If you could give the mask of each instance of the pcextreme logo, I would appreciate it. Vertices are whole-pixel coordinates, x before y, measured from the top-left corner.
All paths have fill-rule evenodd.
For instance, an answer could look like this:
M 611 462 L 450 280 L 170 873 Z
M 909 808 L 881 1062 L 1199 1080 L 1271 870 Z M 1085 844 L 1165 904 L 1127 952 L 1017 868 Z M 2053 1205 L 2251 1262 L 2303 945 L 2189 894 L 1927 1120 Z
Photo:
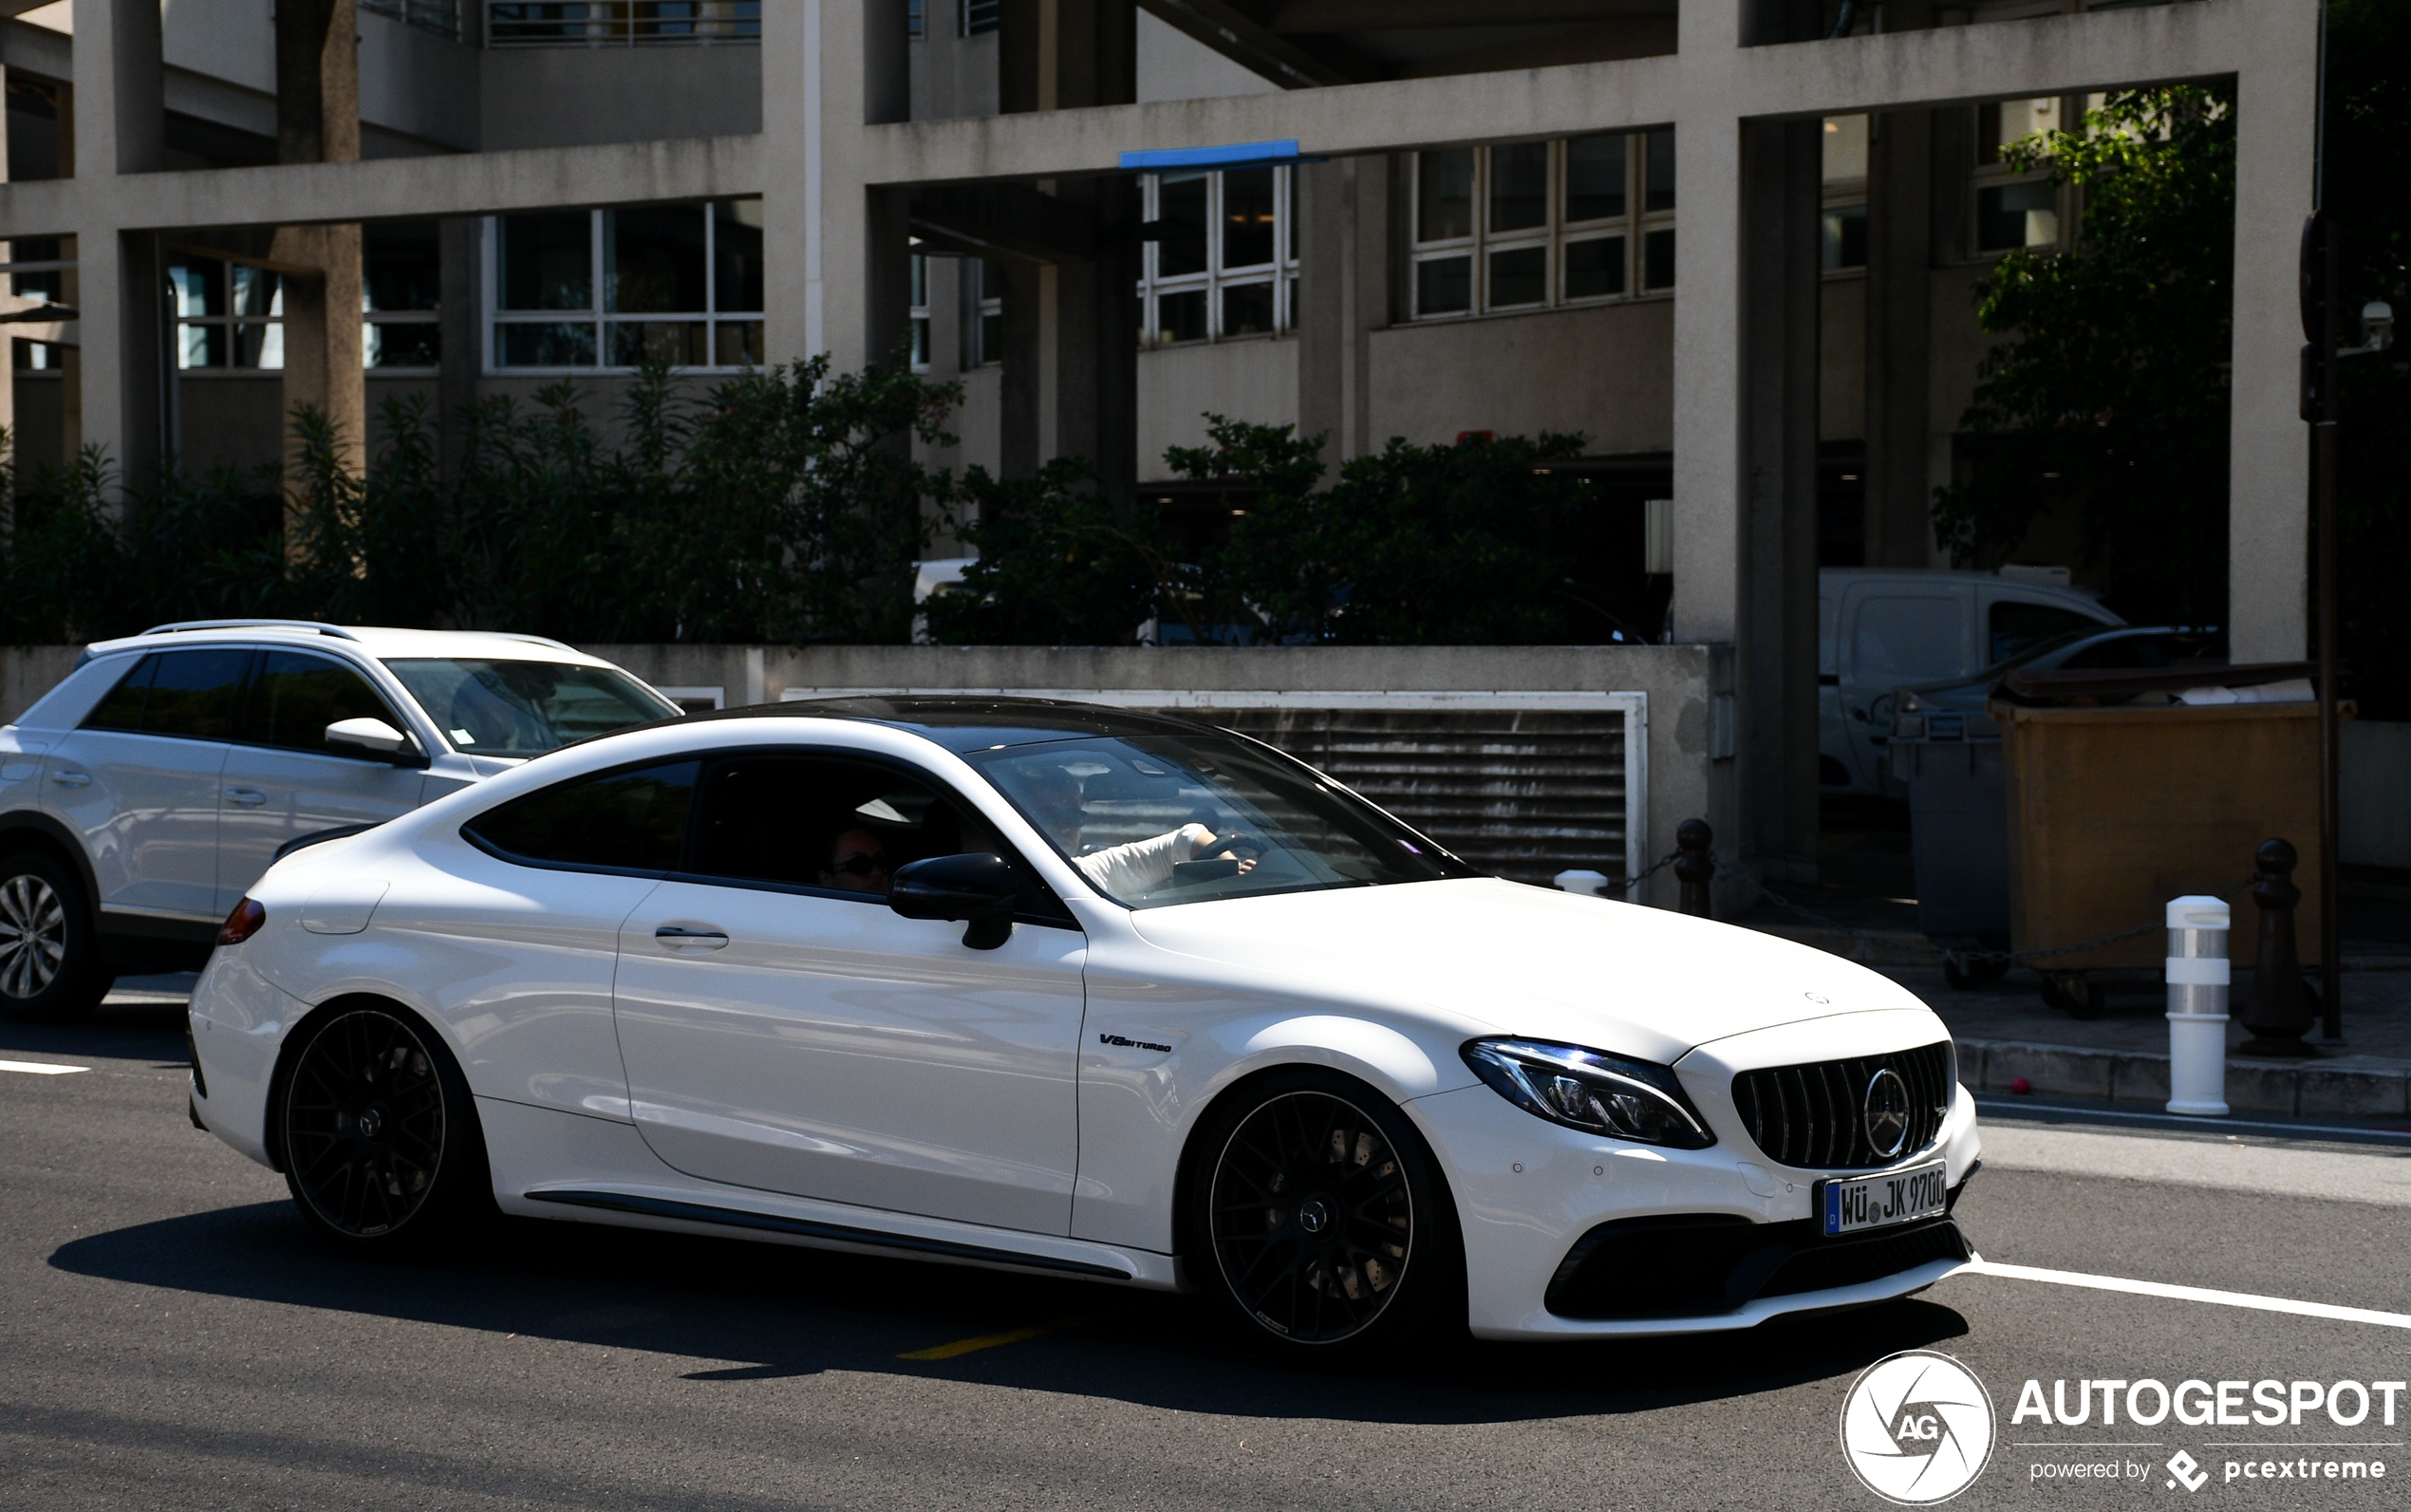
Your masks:
M 1957 1359 L 1936 1352 L 1912 1351 L 1890 1355 L 1864 1370 L 1848 1391 L 1841 1418 L 1841 1441 L 1847 1462 L 1863 1485 L 1885 1500 L 1903 1505 L 1930 1505 L 1952 1500 L 1972 1484 L 1988 1463 L 1995 1439 L 1995 1420 L 1990 1394 L 1974 1374 Z

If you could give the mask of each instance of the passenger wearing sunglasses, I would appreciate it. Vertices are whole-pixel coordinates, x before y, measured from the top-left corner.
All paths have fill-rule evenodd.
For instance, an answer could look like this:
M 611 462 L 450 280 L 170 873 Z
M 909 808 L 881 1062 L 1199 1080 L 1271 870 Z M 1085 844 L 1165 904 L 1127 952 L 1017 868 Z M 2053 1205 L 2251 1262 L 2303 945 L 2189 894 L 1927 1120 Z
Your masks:
M 829 867 L 820 872 L 819 882 L 822 887 L 879 894 L 888 893 L 890 882 L 884 846 L 878 835 L 869 830 L 855 829 L 839 833 L 832 844 Z

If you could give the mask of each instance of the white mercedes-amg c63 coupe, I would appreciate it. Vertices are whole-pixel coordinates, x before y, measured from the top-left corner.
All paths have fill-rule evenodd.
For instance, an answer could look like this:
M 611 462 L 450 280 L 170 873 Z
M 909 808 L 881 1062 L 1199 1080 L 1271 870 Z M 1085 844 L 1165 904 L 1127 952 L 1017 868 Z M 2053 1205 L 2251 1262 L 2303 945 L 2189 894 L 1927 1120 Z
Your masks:
M 1757 932 L 1487 877 L 1341 786 L 1263 744 L 1197 723 L 1066 702 L 967 697 L 798 702 L 672 720 L 572 745 L 363 832 L 307 847 L 274 865 L 234 910 L 191 1001 L 196 1121 L 285 1175 L 302 1213 L 341 1246 L 403 1246 L 484 1212 L 763 1239 L 1207 1293 L 1253 1335 L 1292 1351 L 1354 1352 L 1450 1332 L 1525 1340 L 1743 1328 L 1786 1313 L 1864 1304 L 1922 1290 L 1972 1258 L 1950 1211 L 1976 1163 L 1979 1137 L 1945 1026 L 1905 988 L 1841 959 Z

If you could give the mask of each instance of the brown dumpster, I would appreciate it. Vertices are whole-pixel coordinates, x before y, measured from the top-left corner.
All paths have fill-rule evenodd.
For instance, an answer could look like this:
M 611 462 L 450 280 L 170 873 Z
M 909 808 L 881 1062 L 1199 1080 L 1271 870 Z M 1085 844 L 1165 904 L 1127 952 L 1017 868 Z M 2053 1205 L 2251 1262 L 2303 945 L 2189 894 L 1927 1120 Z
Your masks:
M 2167 948 L 2159 924 L 2168 900 L 2185 894 L 2221 895 L 2233 905 L 2233 958 L 2241 966 L 2257 959 L 2258 911 L 2239 886 L 2252 873 L 2255 848 L 2273 836 L 2290 840 L 2302 857 L 2293 878 L 2303 890 L 2296 933 L 2304 964 L 2317 961 L 2320 887 L 2317 704 L 2310 702 L 2105 707 L 2028 707 L 1994 700 L 1990 710 L 2002 728 L 2007 782 L 2012 950 L 2043 950 L 2095 940 L 2148 924 L 2153 928 L 2119 943 L 2028 962 L 2053 978 L 2093 970 L 2159 967 Z

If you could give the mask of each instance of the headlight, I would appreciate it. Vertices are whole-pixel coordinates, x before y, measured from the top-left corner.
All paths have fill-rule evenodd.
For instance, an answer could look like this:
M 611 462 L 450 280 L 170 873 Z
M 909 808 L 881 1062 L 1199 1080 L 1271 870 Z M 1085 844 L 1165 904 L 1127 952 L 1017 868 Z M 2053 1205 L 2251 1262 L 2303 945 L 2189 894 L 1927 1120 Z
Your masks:
M 1461 1052 L 1470 1070 L 1505 1097 L 1534 1115 L 1572 1128 L 1622 1140 L 1684 1148 L 1702 1148 L 1716 1142 L 1669 1068 L 1577 1046 L 1505 1038 L 1467 1041 Z

